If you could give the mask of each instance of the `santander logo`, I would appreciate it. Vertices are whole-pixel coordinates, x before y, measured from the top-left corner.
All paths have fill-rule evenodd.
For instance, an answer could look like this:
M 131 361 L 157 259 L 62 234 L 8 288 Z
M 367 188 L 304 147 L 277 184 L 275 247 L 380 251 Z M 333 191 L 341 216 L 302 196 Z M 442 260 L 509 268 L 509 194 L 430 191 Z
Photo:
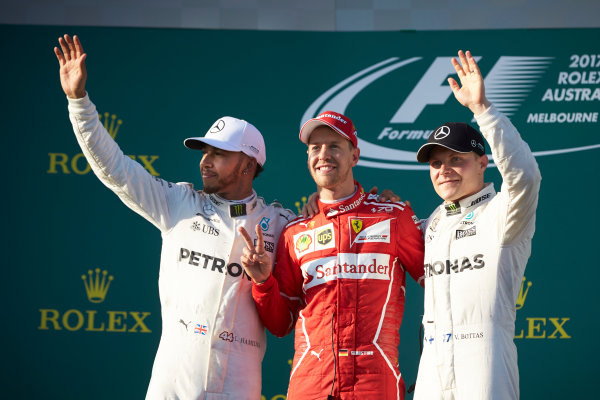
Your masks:
M 336 256 L 332 256 L 316 259 L 303 264 L 301 268 L 305 279 L 303 287 L 305 291 L 315 286 L 339 279 L 351 279 L 362 280 L 366 279 L 379 280 L 391 280 L 391 270 L 390 255 L 377 253 L 340 253 Z

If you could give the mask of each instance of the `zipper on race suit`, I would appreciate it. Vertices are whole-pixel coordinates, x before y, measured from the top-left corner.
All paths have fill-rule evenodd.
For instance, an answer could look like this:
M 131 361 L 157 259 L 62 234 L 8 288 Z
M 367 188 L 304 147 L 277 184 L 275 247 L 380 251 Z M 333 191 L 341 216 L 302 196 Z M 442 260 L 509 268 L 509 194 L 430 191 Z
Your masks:
M 331 318 L 330 330 L 331 336 L 331 344 L 333 356 L 334 364 L 334 368 L 332 384 L 330 393 L 327 397 L 327 400 L 334 400 L 338 399 L 333 395 L 337 372 L 337 358 L 334 343 L 334 318 L 337 313 L 337 303 L 335 303 Z

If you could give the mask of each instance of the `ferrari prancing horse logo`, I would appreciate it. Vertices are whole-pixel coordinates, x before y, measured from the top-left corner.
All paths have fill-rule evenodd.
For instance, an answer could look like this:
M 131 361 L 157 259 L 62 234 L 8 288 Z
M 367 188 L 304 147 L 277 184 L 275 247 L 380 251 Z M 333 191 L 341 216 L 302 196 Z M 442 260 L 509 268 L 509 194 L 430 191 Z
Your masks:
M 351 225 L 355 233 L 357 234 L 362 230 L 363 226 L 363 221 L 359 219 L 351 219 Z

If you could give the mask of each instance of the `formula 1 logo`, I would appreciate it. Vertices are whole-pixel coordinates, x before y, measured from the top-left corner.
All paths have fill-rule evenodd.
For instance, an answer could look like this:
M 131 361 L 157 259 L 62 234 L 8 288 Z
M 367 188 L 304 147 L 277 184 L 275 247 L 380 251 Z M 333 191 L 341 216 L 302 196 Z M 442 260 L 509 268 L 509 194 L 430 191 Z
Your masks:
M 452 56 L 389 58 L 358 70 L 355 74 L 344 78 L 317 97 L 304 112 L 299 125 L 328 109 L 347 115 L 357 123 L 358 143 L 361 153 L 358 165 L 371 168 L 421 170 L 430 167 L 416 162 L 416 151 L 428 138 L 436 127 L 447 121 L 469 121 L 472 117 L 469 111 L 455 100 L 447 81 L 448 76 L 456 76 L 450 61 Z M 496 108 L 511 119 L 534 151 L 536 157 L 599 148 L 595 134 L 599 120 L 597 107 L 600 90 L 596 90 L 590 79 L 566 79 L 573 73 L 584 73 L 576 71 L 568 72 L 569 68 L 581 68 L 565 56 L 475 56 L 484 75 L 486 95 Z M 568 123 L 573 123 L 579 134 L 577 146 L 565 137 L 564 132 Z M 576 94 L 568 98 L 560 94 L 569 90 Z M 441 128 L 435 135 L 444 135 L 445 131 Z M 547 95 L 555 92 L 559 95 Z

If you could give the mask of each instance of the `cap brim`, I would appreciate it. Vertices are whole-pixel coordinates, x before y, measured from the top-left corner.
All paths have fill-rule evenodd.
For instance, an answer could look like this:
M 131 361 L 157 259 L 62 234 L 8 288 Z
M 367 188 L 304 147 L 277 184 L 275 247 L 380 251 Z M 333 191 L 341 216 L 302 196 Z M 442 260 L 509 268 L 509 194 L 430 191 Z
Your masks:
M 221 141 L 213 138 L 196 137 L 194 138 L 188 138 L 184 140 L 184 145 L 190 149 L 201 150 L 206 144 L 223 150 L 230 151 L 241 152 L 242 150 L 235 146 L 230 144 L 231 143 Z
M 438 146 L 446 148 L 455 152 L 464 154 L 474 151 L 470 150 L 465 151 L 460 149 L 456 149 L 439 143 L 427 143 L 420 147 L 417 153 L 417 161 L 421 163 L 427 163 L 430 158 L 430 154 L 434 147 L 434 146 Z
M 308 140 L 313 131 L 319 126 L 325 126 L 329 127 L 346 139 L 352 142 L 352 140 L 343 132 L 333 125 L 326 122 L 326 121 L 318 119 L 309 120 L 302 126 L 299 137 L 301 142 L 308 144 Z

